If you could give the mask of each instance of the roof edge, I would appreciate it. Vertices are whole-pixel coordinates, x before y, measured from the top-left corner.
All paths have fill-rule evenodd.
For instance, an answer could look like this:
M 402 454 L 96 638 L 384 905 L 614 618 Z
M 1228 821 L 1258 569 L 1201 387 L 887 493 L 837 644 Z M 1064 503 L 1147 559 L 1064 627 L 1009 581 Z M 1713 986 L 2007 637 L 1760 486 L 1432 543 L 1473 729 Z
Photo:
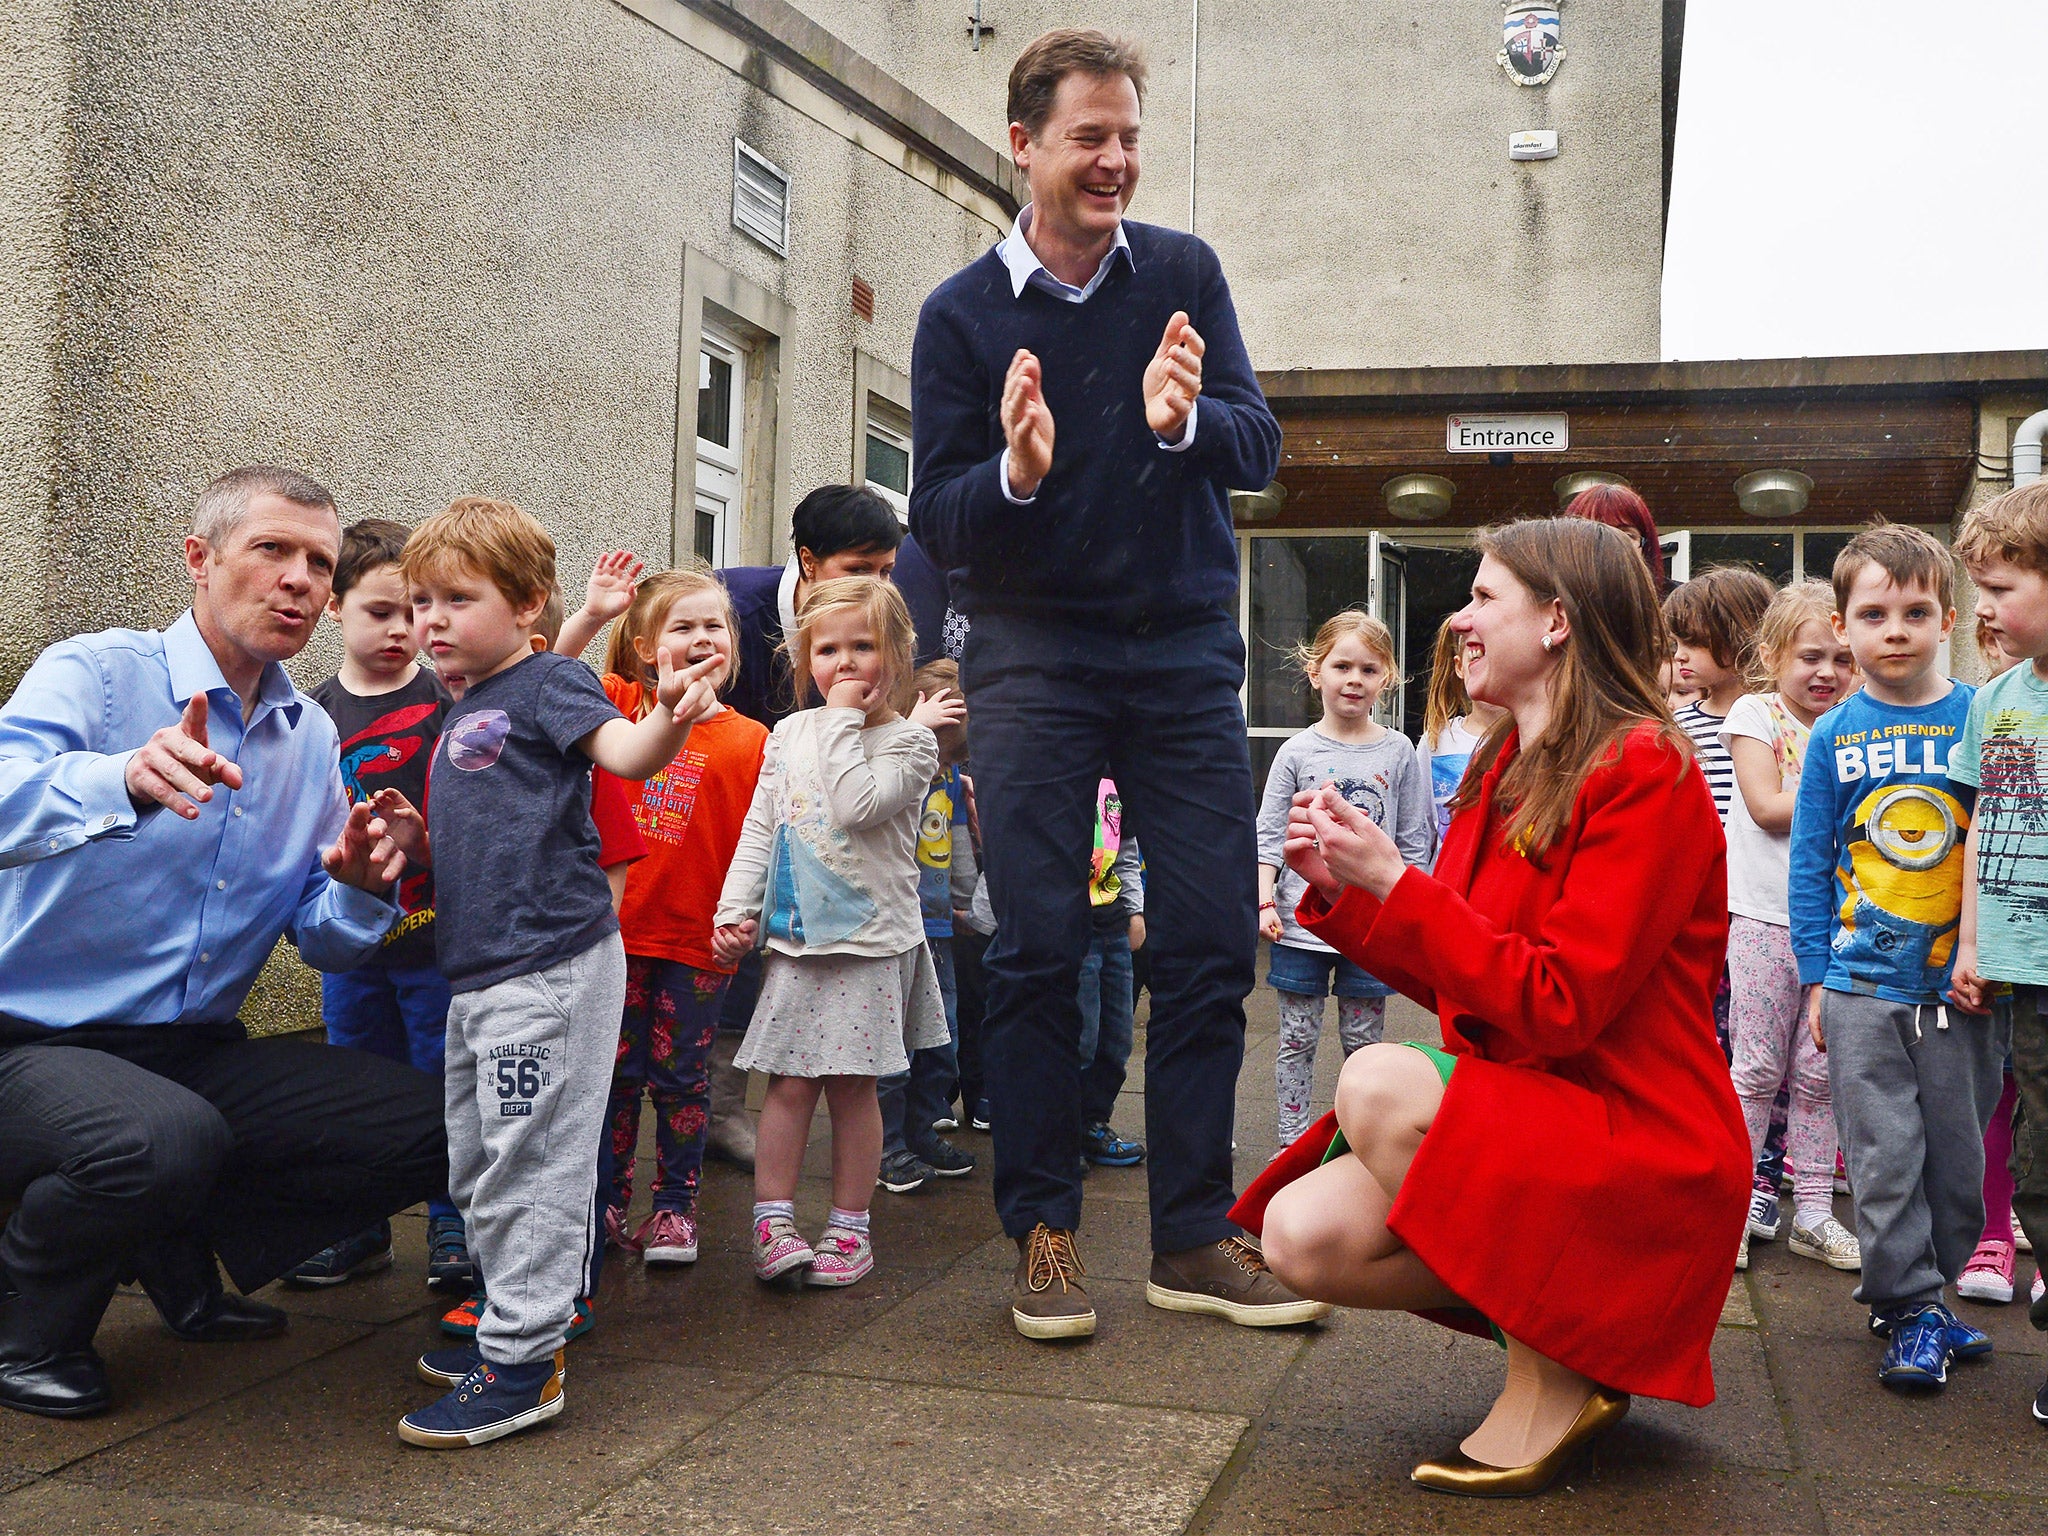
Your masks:
M 1842 357 L 1661 362 L 1340 369 L 1296 369 L 1261 371 L 1258 377 L 1270 401 L 1277 405 L 1332 405 L 1426 398 L 1465 399 L 1577 395 L 1618 397 L 1705 393 L 1753 394 L 1774 391 L 1907 393 L 1958 392 L 1980 395 L 2003 389 L 2048 388 L 2048 349 Z
M 1014 215 L 1025 201 L 1022 176 L 999 152 L 783 0 L 679 0 L 682 4 L 766 53 L 851 110 L 979 188 Z

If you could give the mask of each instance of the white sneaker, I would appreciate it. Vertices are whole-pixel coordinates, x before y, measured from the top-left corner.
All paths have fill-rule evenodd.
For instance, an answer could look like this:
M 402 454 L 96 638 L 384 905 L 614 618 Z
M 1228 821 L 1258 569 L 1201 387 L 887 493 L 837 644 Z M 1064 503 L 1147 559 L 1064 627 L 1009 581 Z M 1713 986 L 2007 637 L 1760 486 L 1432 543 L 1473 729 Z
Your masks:
M 2013 1215 L 2011 1222 L 2014 1245 L 2018 1252 L 2029 1253 L 2033 1251 L 2033 1246 L 2030 1240 L 2026 1235 L 2017 1216 Z
M 1794 1222 L 1788 1244 L 1790 1251 L 1797 1255 L 1818 1261 L 1838 1270 L 1859 1271 L 1861 1267 L 1860 1247 L 1856 1238 L 1833 1215 L 1823 1219 L 1816 1229 L 1810 1230 Z
M 1749 1251 L 1750 1235 L 1749 1228 L 1745 1226 L 1738 1249 L 1735 1261 L 1735 1269 L 1738 1273 L 1746 1271 L 1749 1266 Z

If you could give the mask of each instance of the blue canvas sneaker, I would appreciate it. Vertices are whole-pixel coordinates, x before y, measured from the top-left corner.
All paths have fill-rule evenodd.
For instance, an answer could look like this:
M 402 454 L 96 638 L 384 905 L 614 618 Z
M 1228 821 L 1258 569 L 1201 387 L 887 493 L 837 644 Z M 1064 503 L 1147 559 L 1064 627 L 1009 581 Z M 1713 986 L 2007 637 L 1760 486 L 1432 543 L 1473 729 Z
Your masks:
M 562 1378 L 563 1352 L 558 1349 L 552 1357 L 524 1365 L 497 1365 L 481 1360 L 453 1389 L 439 1400 L 404 1417 L 397 1426 L 401 1440 L 423 1448 L 451 1449 L 475 1446 L 519 1432 L 560 1413 L 565 1405 Z
M 1952 1354 L 1947 1320 L 1940 1305 L 1931 1304 L 1893 1322 L 1890 1339 L 1877 1376 L 1882 1384 L 1898 1390 L 1932 1391 L 1945 1385 Z
M 1773 1241 L 1778 1234 L 1781 1218 L 1780 1200 L 1778 1194 L 1762 1189 L 1753 1189 L 1748 1218 L 1748 1229 L 1751 1236 L 1763 1241 Z
M 444 1388 L 458 1387 L 482 1362 L 480 1351 L 473 1343 L 426 1351 L 416 1360 L 416 1373 L 426 1384 Z M 559 1371 L 566 1384 L 567 1365 L 565 1355 Z

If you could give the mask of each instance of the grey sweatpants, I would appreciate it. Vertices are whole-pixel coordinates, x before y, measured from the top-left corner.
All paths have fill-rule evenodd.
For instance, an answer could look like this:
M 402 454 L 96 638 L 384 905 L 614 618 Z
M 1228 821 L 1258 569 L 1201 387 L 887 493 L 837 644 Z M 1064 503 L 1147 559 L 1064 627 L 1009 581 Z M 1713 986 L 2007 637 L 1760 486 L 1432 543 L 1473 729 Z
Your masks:
M 597 1234 L 594 1202 L 598 1152 L 611 1086 L 625 992 L 626 968 L 622 939 L 615 933 L 572 958 L 545 969 L 452 997 L 447 1020 L 445 1085 L 451 1197 L 465 1220 L 470 1247 L 489 1297 L 476 1334 L 481 1354 L 494 1364 L 519 1365 L 547 1358 L 563 1345 Z
M 2001 1090 L 2010 1029 L 1990 1017 L 1829 990 L 1823 993 L 1822 1023 L 1833 1103 L 1854 1200 L 1863 1271 L 1854 1298 L 1880 1310 L 1940 1300 L 1944 1285 L 1957 1279 L 1983 1231 L 1983 1137 Z

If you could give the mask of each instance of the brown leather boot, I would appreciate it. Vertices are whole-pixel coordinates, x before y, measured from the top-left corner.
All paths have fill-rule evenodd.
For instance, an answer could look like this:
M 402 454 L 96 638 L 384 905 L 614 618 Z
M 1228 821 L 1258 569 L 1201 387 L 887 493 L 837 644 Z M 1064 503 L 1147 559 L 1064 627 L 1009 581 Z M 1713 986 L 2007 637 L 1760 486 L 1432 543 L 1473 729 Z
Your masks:
M 1078 1278 L 1086 1273 L 1075 1249 L 1073 1232 L 1040 1224 L 1019 1241 L 1019 1258 L 1013 1277 L 1013 1322 L 1020 1334 L 1028 1338 L 1045 1340 L 1084 1337 L 1094 1333 L 1097 1316 Z
M 1269 1270 L 1258 1247 L 1248 1238 L 1230 1237 L 1202 1247 L 1174 1253 L 1155 1254 L 1146 1288 L 1146 1301 L 1161 1309 L 1216 1315 L 1244 1326 L 1278 1326 L 1318 1321 L 1333 1310 L 1329 1303 L 1305 1300 L 1286 1288 Z

